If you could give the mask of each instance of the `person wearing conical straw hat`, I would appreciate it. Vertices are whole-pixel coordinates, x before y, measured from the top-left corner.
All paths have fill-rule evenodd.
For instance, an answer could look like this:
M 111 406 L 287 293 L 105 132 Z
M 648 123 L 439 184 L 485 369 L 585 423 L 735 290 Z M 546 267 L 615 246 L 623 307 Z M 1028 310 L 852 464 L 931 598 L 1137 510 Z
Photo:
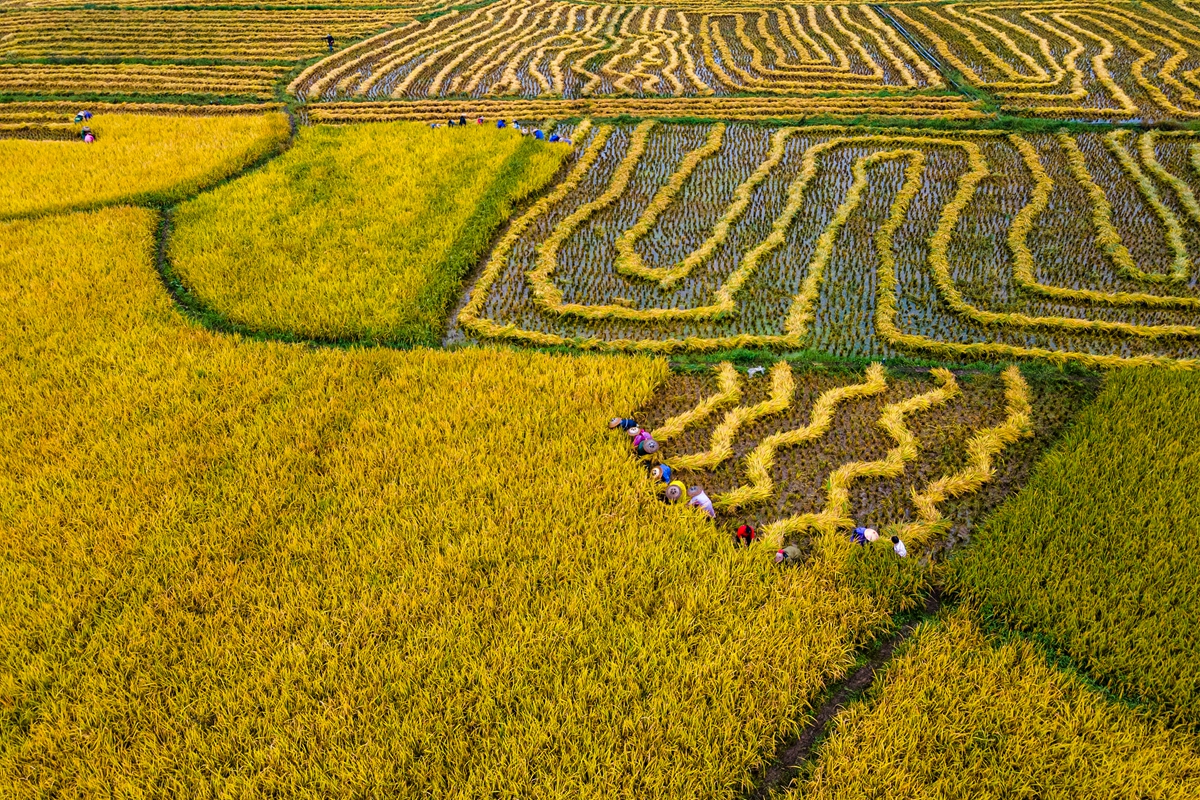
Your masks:
M 664 491 L 664 498 L 667 503 L 676 503 L 683 499 L 687 494 L 687 487 L 682 481 L 676 480 L 672 480 L 668 485 Z
M 861 527 L 857 527 L 852 530 L 851 537 L 852 542 L 861 546 L 877 541 L 879 537 L 878 532 L 871 528 Z

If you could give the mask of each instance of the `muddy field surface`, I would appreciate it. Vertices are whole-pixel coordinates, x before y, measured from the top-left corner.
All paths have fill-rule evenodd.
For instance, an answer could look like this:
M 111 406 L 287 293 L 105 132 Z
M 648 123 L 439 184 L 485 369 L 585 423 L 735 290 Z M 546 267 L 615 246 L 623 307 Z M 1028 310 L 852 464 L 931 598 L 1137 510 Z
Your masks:
M 838 407 L 830 431 L 817 440 L 778 450 L 771 474 L 776 485 L 771 500 L 734 511 L 718 510 L 717 524 L 731 531 L 743 523 L 760 526 L 784 517 L 822 510 L 826 497 L 824 486 L 831 472 L 846 462 L 880 460 L 897 443 L 877 424 L 885 406 L 935 389 L 938 385 L 928 373 L 915 370 L 888 374 L 888 388 L 883 394 L 851 400 Z M 998 425 L 1005 419 L 1005 386 L 999 373 L 955 372 L 962 393 L 943 405 L 909 415 L 906 423 L 919 442 L 918 456 L 898 479 L 865 478 L 855 483 L 851 491 L 851 513 L 856 523 L 879 528 L 917 518 L 911 494 L 941 476 L 960 470 L 967 462 L 966 442 L 980 429 Z M 994 477 L 976 493 L 948 500 L 941 506 L 949 525 L 946 535 L 929 548 L 934 557 L 969 539 L 971 529 L 984 516 L 1023 485 L 1038 457 L 1096 392 L 1098 383 L 1093 378 L 1053 374 L 1026 376 L 1032 401 L 1033 433 L 1005 449 L 994 461 Z M 814 401 L 828 389 L 863 382 L 862 373 L 794 369 L 796 389 L 789 409 L 741 427 L 733 443 L 735 457 L 710 470 L 678 470 L 677 477 L 689 485 L 700 485 L 714 499 L 748 481 L 743 460 L 766 436 L 808 425 Z M 695 407 L 701 400 L 718 392 L 715 373 L 673 373 L 649 405 L 637 410 L 635 418 L 652 431 L 668 419 Z M 754 405 L 769 397 L 770 374 L 748 378 L 741 373 L 741 403 L 726 407 L 662 445 L 653 463 L 673 463 L 671 457 L 708 450 L 713 431 L 736 405 Z

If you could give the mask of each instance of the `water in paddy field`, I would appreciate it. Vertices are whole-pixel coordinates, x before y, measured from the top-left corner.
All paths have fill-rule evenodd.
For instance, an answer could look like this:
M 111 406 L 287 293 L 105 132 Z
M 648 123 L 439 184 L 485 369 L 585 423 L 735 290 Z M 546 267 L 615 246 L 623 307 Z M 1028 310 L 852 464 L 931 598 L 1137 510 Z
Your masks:
M 1050 183 L 1049 196 L 1022 239 L 1012 240 L 1012 224 L 1033 199 L 1034 173 L 1009 135 L 932 133 L 878 134 L 851 128 L 800 128 L 788 135 L 780 158 L 763 173 L 778 128 L 729 124 L 718 151 L 700 161 L 633 246 L 647 268 L 668 269 L 703 251 L 687 275 L 671 286 L 617 270 L 618 240 L 636 225 L 691 152 L 704 146 L 712 130 L 708 126 L 659 124 L 649 129 L 641 158 L 630 158 L 637 131 L 631 124 L 611 128 L 592 166 L 560 200 L 531 219 L 484 294 L 482 317 L 522 331 L 606 342 L 667 341 L 696 337 L 720 343 L 750 334 L 762 346 L 788 349 L 812 347 L 838 355 L 887 355 L 904 350 L 880 335 L 881 231 L 894 208 L 913 151 L 923 158 L 918 187 L 891 238 L 895 293 L 885 306 L 897 331 L 939 345 L 1001 344 L 1016 349 L 1130 356 L 1147 354 L 1189 359 L 1200 355 L 1191 326 L 1198 324 L 1195 259 L 1200 253 L 1200 239 L 1192 229 L 1175 243 L 1150 199 L 1101 133 L 1073 135 L 1092 182 L 1102 185 L 1113 227 L 1144 273 L 1168 275 L 1181 257 L 1192 269 L 1185 281 L 1132 279 L 1097 242 L 1095 194 L 1070 167 L 1063 141 L 1050 134 L 1025 135 Z M 1192 134 L 1160 135 L 1153 147 L 1164 169 L 1187 182 L 1197 181 L 1185 168 Z M 549 276 L 567 309 L 539 298 L 530 279 L 547 241 L 565 225 Z M 1113 293 L 1139 293 L 1175 298 L 1155 307 L 1102 300 Z M 800 339 L 790 338 L 789 317 L 808 291 L 810 314 Z M 1032 260 L 1033 288 L 1015 274 L 1015 247 L 1026 247 Z M 1186 222 L 1188 211 L 1172 191 L 1157 193 L 1166 212 Z M 871 156 L 861 197 L 850 198 L 855 164 Z M 732 310 L 709 313 L 721 291 L 736 282 Z M 1083 299 L 1053 296 L 1037 286 L 1090 291 Z M 740 189 L 750 200 L 741 213 L 729 216 Z M 595 128 L 575 148 L 580 154 L 603 134 Z M 472 337 L 451 322 L 449 342 Z M 624 172 L 628 183 L 615 196 L 610 187 Z M 982 175 L 971 163 L 971 152 L 979 153 Z M 801 188 L 807 156 L 812 174 Z M 1096 327 L 1070 327 L 1074 319 Z M 588 315 L 591 308 L 619 310 Z

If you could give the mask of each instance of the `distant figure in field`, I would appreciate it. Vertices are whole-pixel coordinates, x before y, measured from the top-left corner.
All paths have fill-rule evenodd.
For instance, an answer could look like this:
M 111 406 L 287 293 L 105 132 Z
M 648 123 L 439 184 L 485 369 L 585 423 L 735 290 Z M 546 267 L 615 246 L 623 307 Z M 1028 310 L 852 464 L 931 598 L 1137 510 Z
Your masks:
M 74 122 L 78 124 L 88 121 L 92 118 L 92 114 L 89 110 L 84 110 L 79 112 L 75 115 Z
M 561 137 L 557 134 L 552 134 L 549 138 L 549 142 L 553 142 L 552 143 L 561 141 Z
M 328 49 L 330 53 L 334 52 L 335 46 L 335 38 L 330 34 L 328 34 L 323 38 L 327 45 Z
M 467 121 L 465 117 L 465 115 L 460 115 L 458 124 L 461 126 L 465 126 L 467 125 Z
M 778 550 L 773 561 L 777 565 L 798 565 L 800 562 L 801 552 L 798 546 L 792 544 Z
M 498 129 L 502 129 L 506 128 L 506 122 L 502 119 L 497 119 L 496 126 Z
M 545 136 L 544 132 L 540 129 L 535 129 L 533 134 L 535 139 L 540 140 L 544 140 Z
M 478 117 L 476 121 L 478 125 L 480 125 L 484 124 L 484 119 L 481 115 L 480 117 Z
M 907 557 L 907 551 L 905 546 L 898 536 L 892 536 L 891 541 L 893 545 L 893 549 L 896 554 L 902 558 Z
M 84 126 L 81 131 L 81 135 L 82 141 L 89 144 L 94 142 L 96 138 L 92 130 L 88 126 Z
M 743 544 L 748 548 L 752 544 L 757 540 L 757 532 L 752 526 L 744 524 L 737 529 L 734 538 L 734 546 L 736 548 Z

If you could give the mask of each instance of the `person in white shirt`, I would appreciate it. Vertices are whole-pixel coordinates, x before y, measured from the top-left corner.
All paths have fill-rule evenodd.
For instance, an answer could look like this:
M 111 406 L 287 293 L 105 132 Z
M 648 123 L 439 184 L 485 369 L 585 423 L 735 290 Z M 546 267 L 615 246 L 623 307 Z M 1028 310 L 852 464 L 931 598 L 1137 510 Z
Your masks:
M 892 536 L 891 540 L 893 544 L 893 549 L 896 554 L 901 557 L 907 557 L 907 551 L 903 542 L 899 538 L 898 536 Z
M 712 519 L 716 519 L 716 512 L 713 504 L 711 500 L 701 487 L 697 486 L 693 486 L 688 491 L 689 500 L 688 505 L 699 508 Z

